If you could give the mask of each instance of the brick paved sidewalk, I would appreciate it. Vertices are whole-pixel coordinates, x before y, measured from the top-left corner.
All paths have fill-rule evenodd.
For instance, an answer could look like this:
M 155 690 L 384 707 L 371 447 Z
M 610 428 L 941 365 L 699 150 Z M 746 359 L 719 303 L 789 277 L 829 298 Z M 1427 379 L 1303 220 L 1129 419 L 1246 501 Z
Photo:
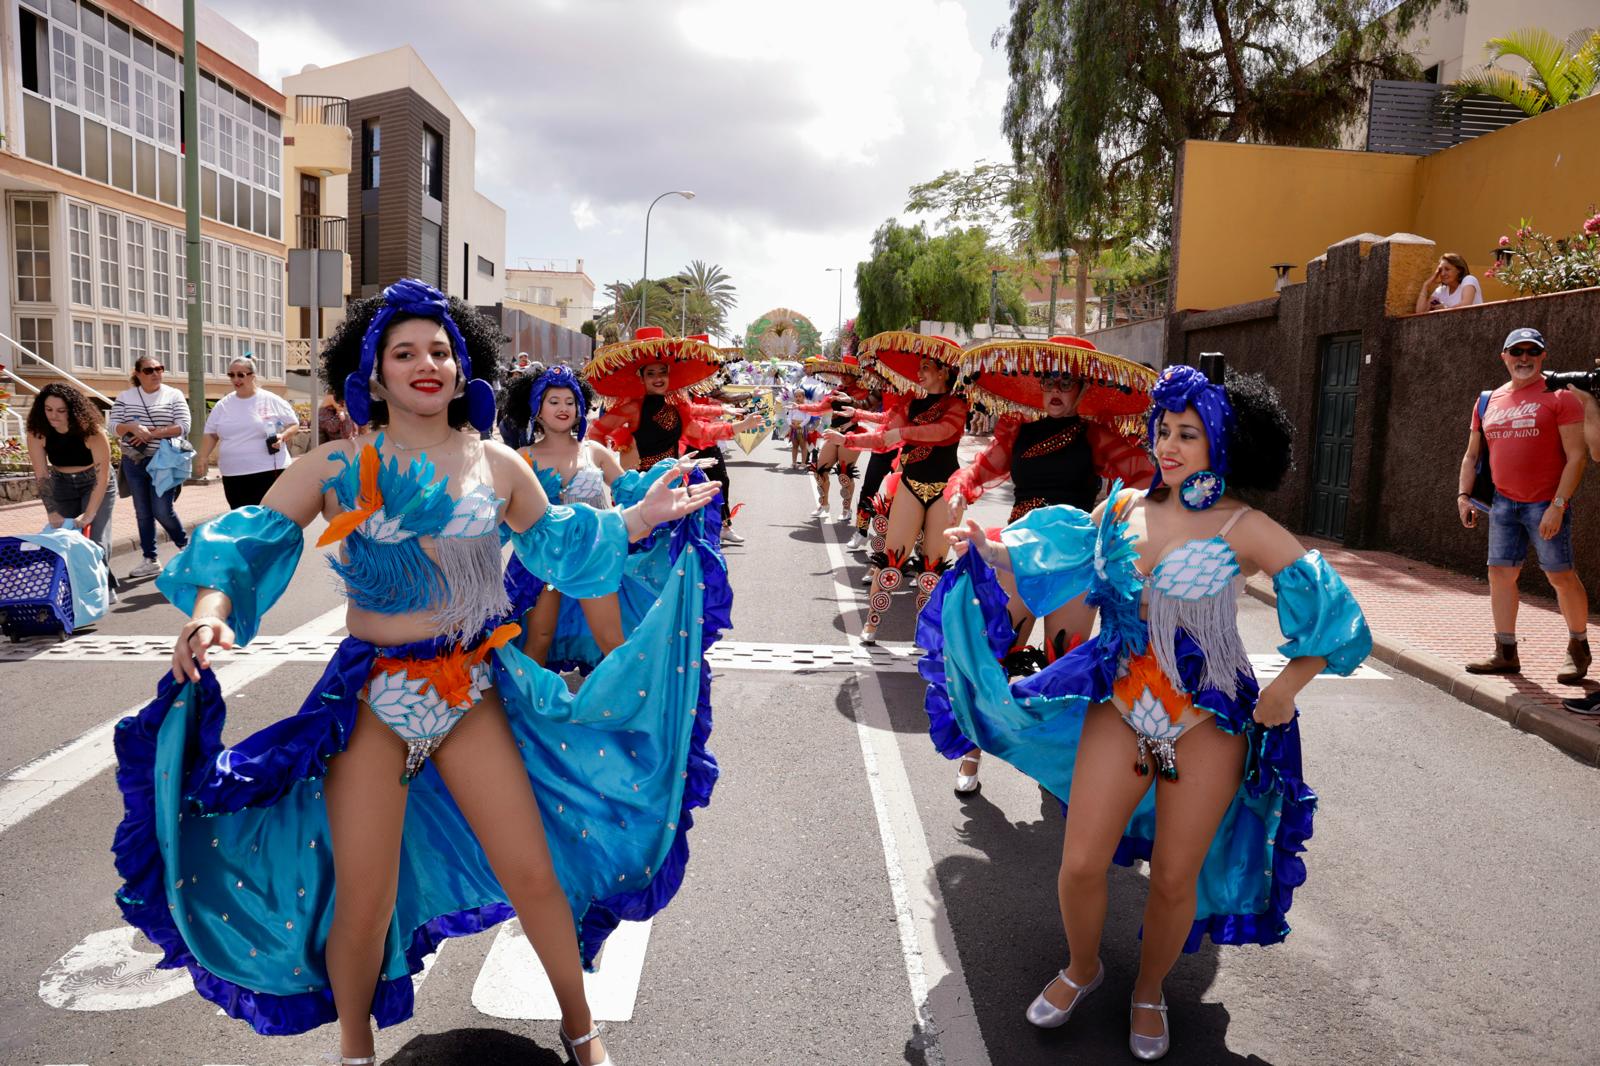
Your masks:
M 1523 595 L 1517 626 L 1522 675 L 1477 677 L 1464 672 L 1463 663 L 1486 657 L 1494 649 L 1487 582 L 1387 552 L 1347 550 L 1335 543 L 1308 539 L 1304 543 L 1321 551 L 1348 583 L 1364 611 L 1374 636 L 1374 657 L 1501 718 L 1517 728 L 1538 735 L 1586 763 L 1600 765 L 1600 721 L 1562 709 L 1560 701 L 1600 687 L 1600 676 L 1581 686 L 1559 684 L 1554 680 L 1566 652 L 1567 630 L 1553 599 Z M 1257 575 L 1249 584 L 1251 594 L 1274 603 L 1270 580 Z M 1595 628 L 1591 641 L 1600 641 L 1600 628 Z M 1590 673 L 1600 673 L 1600 661 Z
M 205 484 L 187 484 L 180 493 L 174 508 L 187 530 L 228 510 L 220 477 L 214 476 Z M 45 522 L 45 512 L 38 500 L 0 505 L 0 537 L 39 532 Z M 131 497 L 116 500 L 113 512 L 112 554 L 114 559 L 139 549 L 135 512 Z M 158 544 L 167 542 L 166 533 L 157 525 Z

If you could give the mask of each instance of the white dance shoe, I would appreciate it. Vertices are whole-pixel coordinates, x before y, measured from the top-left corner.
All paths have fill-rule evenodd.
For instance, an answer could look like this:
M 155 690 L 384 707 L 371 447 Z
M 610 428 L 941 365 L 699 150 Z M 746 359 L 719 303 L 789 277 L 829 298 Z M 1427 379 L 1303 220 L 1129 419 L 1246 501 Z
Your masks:
M 1170 1049 L 1170 1031 L 1167 1018 L 1168 1009 L 1163 995 L 1160 1003 L 1132 1002 L 1130 1009 L 1130 1026 L 1129 1043 L 1130 1051 L 1135 1058 L 1144 1061 L 1155 1061 L 1164 1057 Z M 1158 1036 L 1145 1036 L 1132 1031 L 1133 1010 L 1144 1009 L 1160 1012 L 1162 1022 L 1162 1033 Z
M 852 536 L 845 546 L 847 551 L 856 552 L 866 547 L 867 542 L 858 529 Z
M 579 1063 L 577 1048 L 590 1042 L 599 1037 L 601 1032 L 601 1025 L 597 1024 L 586 1034 L 577 1038 L 570 1038 L 566 1036 L 565 1032 L 561 1030 L 561 1037 L 563 1044 L 572 1063 Z M 614 1066 L 608 1051 L 605 1056 L 590 1066 Z
M 815 519 L 819 519 L 826 518 L 829 513 L 828 509 L 823 506 L 819 506 L 810 513 L 808 517 Z
M 1049 985 L 1033 1000 L 1026 1012 L 1027 1020 L 1035 1026 L 1043 1028 L 1056 1028 L 1065 1024 L 1079 1003 L 1103 983 L 1105 971 L 1102 961 L 1096 976 L 1088 984 L 1081 985 L 1071 980 L 1064 968 L 1051 983 L 1058 980 L 1076 992 L 1072 1001 L 1066 1008 L 1058 1008 L 1046 998 L 1044 992 L 1048 990 Z
M 968 794 L 977 792 L 982 786 L 978 776 L 982 754 L 981 750 L 975 750 L 963 756 L 958 762 L 956 782 L 954 788 L 956 794 Z

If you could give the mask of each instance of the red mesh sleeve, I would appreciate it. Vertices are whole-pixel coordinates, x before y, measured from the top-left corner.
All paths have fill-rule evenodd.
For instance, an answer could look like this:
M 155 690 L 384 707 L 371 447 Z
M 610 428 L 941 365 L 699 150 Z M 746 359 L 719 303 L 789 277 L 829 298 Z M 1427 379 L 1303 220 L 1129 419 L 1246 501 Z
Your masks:
M 955 397 L 945 404 L 940 418 L 932 423 L 920 425 L 905 425 L 901 432 L 901 440 L 906 442 L 942 446 L 959 443 L 965 428 L 968 406 L 964 399 Z
M 1087 428 L 1097 472 L 1106 479 L 1121 479 L 1125 486 L 1132 488 L 1147 488 L 1153 478 L 1154 467 L 1145 449 L 1134 443 L 1112 428 L 1089 421 Z
M 967 466 L 956 472 L 949 480 L 944 494 L 947 499 L 959 494 L 969 503 L 978 500 L 985 490 L 1008 478 L 1017 435 L 1021 424 L 1020 416 L 1009 414 L 1001 417 L 996 424 L 992 442 Z
M 620 452 L 626 450 L 632 443 L 634 434 L 641 412 L 641 401 L 637 399 L 628 399 L 616 402 L 590 424 L 587 439 L 598 441 Z

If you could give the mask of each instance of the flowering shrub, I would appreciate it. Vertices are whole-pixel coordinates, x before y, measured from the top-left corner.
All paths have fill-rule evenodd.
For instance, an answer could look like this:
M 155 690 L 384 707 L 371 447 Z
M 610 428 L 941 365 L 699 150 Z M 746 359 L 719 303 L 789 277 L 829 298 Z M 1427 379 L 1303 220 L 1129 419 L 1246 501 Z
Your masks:
M 32 469 L 26 445 L 19 437 L 0 438 L 0 474 L 29 473 Z
M 1591 216 L 1583 222 L 1578 232 L 1569 237 L 1553 238 L 1532 228 L 1530 220 L 1522 219 L 1514 236 L 1502 235 L 1498 246 L 1511 252 L 1510 262 L 1503 266 L 1497 263 L 1486 272 L 1524 295 L 1551 293 L 1600 285 L 1600 213 L 1591 205 Z

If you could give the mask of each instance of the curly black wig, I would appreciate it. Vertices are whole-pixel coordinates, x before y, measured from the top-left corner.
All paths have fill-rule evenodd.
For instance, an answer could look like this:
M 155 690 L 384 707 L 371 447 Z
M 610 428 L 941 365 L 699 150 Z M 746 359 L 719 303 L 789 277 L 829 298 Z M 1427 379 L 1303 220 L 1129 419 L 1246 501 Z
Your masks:
M 524 439 L 532 441 L 534 431 L 533 422 L 532 395 L 535 387 L 545 377 L 543 371 L 537 373 L 524 373 L 515 375 L 500 397 L 499 420 L 514 426 L 524 435 Z M 580 377 L 574 375 L 582 391 L 579 404 L 592 416 L 595 406 L 594 395 Z M 570 387 L 564 383 L 558 387 Z
M 1230 467 L 1227 482 L 1229 488 L 1258 491 L 1272 491 L 1278 488 L 1292 464 L 1293 426 L 1275 388 L 1261 374 L 1237 372 L 1229 368 L 1225 376 L 1225 390 L 1237 420 L 1229 447 Z
M 52 397 L 61 400 L 66 407 L 68 418 L 67 436 L 84 439 L 99 431 L 102 423 L 99 412 L 78 389 L 65 383 L 53 382 L 42 387 L 32 403 L 26 422 L 27 433 L 44 439 L 52 429 L 45 412 L 45 401 Z
M 346 377 L 359 369 L 362 343 L 367 327 L 383 304 L 383 297 L 379 295 L 350 302 L 343 320 L 328 339 L 321 356 L 321 374 L 324 384 L 341 404 L 345 403 L 344 386 Z M 449 311 L 466 343 L 474 377 L 497 387 L 504 369 L 501 347 L 507 340 L 496 323 L 456 297 L 449 297 Z M 466 396 L 457 396 L 449 405 L 448 416 L 450 427 L 459 429 L 470 424 Z M 371 405 L 371 426 L 380 427 L 388 422 L 387 404 L 374 395 Z M 394 326 L 417 316 L 400 314 L 393 318 L 380 341 L 379 352 Z M 381 357 L 374 369 L 374 376 L 381 380 Z

